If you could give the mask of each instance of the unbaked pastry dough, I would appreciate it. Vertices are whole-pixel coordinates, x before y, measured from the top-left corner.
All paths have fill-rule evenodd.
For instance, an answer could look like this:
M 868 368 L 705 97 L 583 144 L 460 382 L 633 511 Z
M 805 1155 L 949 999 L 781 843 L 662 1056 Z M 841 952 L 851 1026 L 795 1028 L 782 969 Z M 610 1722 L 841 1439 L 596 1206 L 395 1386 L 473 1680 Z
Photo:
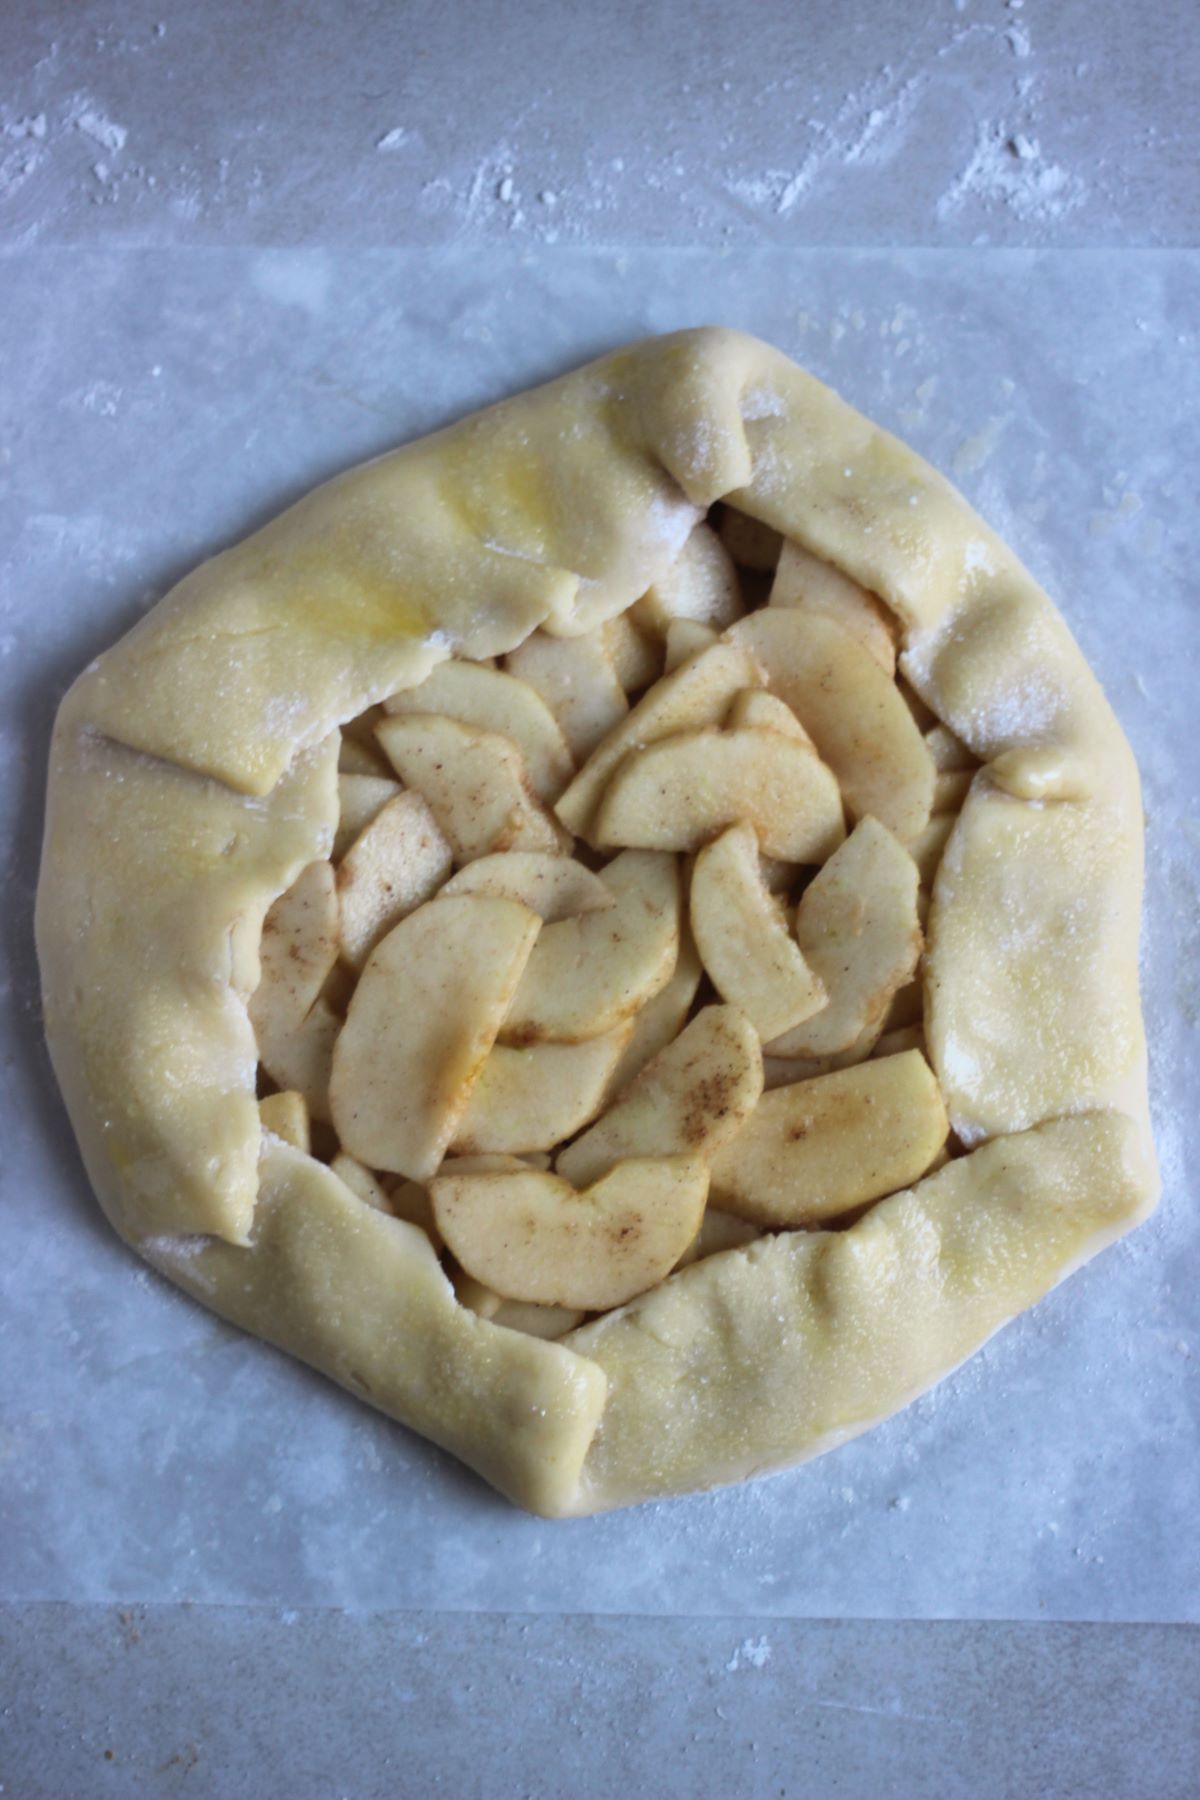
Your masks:
M 519 1504 L 550 1517 L 584 1513 L 748 1478 L 822 1452 L 900 1408 L 1152 1207 L 1157 1190 L 1137 981 L 1142 829 L 1137 769 L 1117 723 L 1062 620 L 1012 554 L 935 471 L 772 348 L 736 332 L 706 328 L 638 343 L 330 482 L 247 540 L 196 570 L 73 685 L 55 728 L 37 925 L 50 1049 L 92 1182 L 113 1225 L 150 1262 L 217 1312 L 291 1352 L 456 1454 Z M 833 644 L 848 594 L 870 597 L 847 627 L 887 667 L 891 622 L 908 691 L 935 716 L 936 777 L 965 799 L 953 827 L 910 849 L 936 868 L 922 973 L 927 1049 L 961 1154 L 847 1224 L 764 1236 L 736 1220 L 712 1234 L 720 1249 L 553 1342 L 505 1323 L 459 1302 L 431 1240 L 424 1194 L 409 1181 L 382 1211 L 378 1181 L 342 1154 L 331 1168 L 286 1137 L 286 1104 L 261 1128 L 250 1015 L 266 911 L 309 865 L 329 857 L 338 825 L 338 729 L 448 659 L 505 656 L 544 695 L 573 694 L 559 718 L 577 761 L 629 716 L 621 679 L 646 647 L 621 620 L 667 629 L 672 664 L 728 632 L 734 691 L 748 629 L 729 622 L 728 556 L 773 566 L 778 533 L 797 567 L 820 570 Z M 629 1070 L 671 1040 L 686 1016 L 700 973 L 685 950 L 677 972 L 611 1050 Z M 871 722 L 831 715 L 795 709 L 840 780 L 872 790 Z M 842 1060 L 912 1041 L 904 988 Z M 366 748 L 351 766 L 363 825 L 398 791 Z M 316 1001 L 302 1055 L 326 1059 L 341 1020 L 331 1000 Z M 701 602 L 672 616 L 682 548 L 705 571 Z M 767 1088 L 830 1066 L 766 1058 Z M 721 537 L 693 535 L 717 502 L 728 506 Z M 573 671 L 592 668 L 581 702 Z

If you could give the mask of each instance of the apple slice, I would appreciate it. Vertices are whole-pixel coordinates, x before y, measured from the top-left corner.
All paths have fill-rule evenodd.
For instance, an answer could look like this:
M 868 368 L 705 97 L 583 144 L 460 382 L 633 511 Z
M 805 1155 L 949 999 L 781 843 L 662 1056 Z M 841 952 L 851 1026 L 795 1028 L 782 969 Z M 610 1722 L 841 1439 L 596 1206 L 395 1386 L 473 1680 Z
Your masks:
M 606 735 L 627 715 L 629 705 L 608 640 L 602 627 L 576 637 L 558 638 L 537 630 L 505 659 L 507 672 L 529 685 L 545 702 L 561 727 L 574 759 L 585 760 Z
M 752 826 L 744 824 L 732 827 L 698 853 L 690 886 L 690 918 L 693 937 L 707 972 L 723 999 L 745 1012 L 762 1040 L 771 1040 L 820 1010 L 828 1000 L 824 984 L 809 968 L 788 929 L 781 909 L 766 888 L 760 875 L 758 841 Z
M 810 734 L 822 759 L 835 773 L 849 810 L 856 817 L 874 815 L 905 843 L 916 837 L 929 820 L 935 771 L 925 741 L 897 687 L 860 643 L 832 619 L 810 611 L 770 606 L 746 617 L 731 628 L 725 639 L 749 650 L 767 671 L 769 689 L 787 703 Z
M 751 688 L 737 693 L 731 705 L 724 724 L 730 729 L 765 729 L 774 730 L 799 742 L 815 753 L 815 745 L 806 730 L 786 703 L 766 690 Z
M 615 896 L 598 876 L 572 857 L 530 852 L 509 852 L 480 858 L 464 867 L 448 881 L 442 891 L 446 896 L 467 892 L 506 896 L 525 904 L 548 924 L 576 915 L 613 906 Z
M 703 522 L 697 525 L 685 542 L 678 558 L 631 609 L 636 623 L 661 636 L 666 634 L 673 620 L 684 619 L 723 629 L 745 612 L 737 570 L 731 555 L 713 528 Z
M 523 1046 L 543 1041 L 573 1043 L 611 1032 L 662 989 L 670 978 L 678 953 L 681 906 L 679 874 L 674 858 L 653 852 L 629 852 L 614 859 L 599 875 L 614 901 L 612 908 L 594 910 L 544 926 L 502 1028 L 503 1042 Z
M 334 1047 L 344 1022 L 323 997 L 319 997 L 307 1014 L 286 1030 L 276 1034 L 268 1028 L 256 1029 L 259 1059 L 270 1078 L 282 1088 L 301 1092 L 312 1118 L 327 1124 L 331 1118 L 329 1092 Z
M 502 1300 L 492 1319 L 492 1324 L 551 1341 L 559 1339 L 578 1326 L 586 1316 L 583 1309 L 544 1305 L 514 1300 Z
M 507 1300 L 460 1268 L 455 1270 L 452 1279 L 456 1297 L 460 1304 L 492 1323 L 549 1340 L 556 1339 L 577 1326 L 586 1316 L 582 1309 L 540 1305 L 535 1303 Z
M 806 963 L 826 985 L 828 1006 L 765 1046 L 772 1057 L 818 1058 L 844 1052 L 873 1028 L 877 1037 L 893 994 L 910 980 L 921 952 L 922 937 L 917 915 L 918 876 L 912 857 L 876 819 L 864 819 L 804 891 L 797 910 L 794 935 Z
M 341 953 L 351 968 L 360 971 L 374 945 L 397 923 L 434 895 L 453 869 L 453 854 L 426 801 L 418 792 L 407 791 L 390 800 L 360 834 L 342 859 L 336 879 L 340 913 Z
M 679 951 L 674 971 L 666 985 L 636 1013 L 631 1037 L 613 1073 L 608 1090 L 609 1100 L 619 1095 L 640 1072 L 646 1064 L 679 1035 L 703 977 L 703 968 L 689 932 L 685 928 L 681 933 Z
M 448 717 L 511 741 L 520 751 L 531 788 L 542 800 L 553 801 L 574 774 L 574 761 L 561 727 L 544 699 L 527 684 L 508 673 L 463 660 L 449 660 L 438 665 L 418 686 L 392 694 L 383 704 L 387 715 L 432 714 Z
M 619 724 L 598 745 L 559 800 L 555 809 L 563 824 L 577 835 L 588 837 L 594 815 L 615 770 L 630 751 L 682 731 L 719 724 L 738 689 L 764 684 L 764 676 L 750 650 L 720 641 L 690 658 L 655 684 Z
M 708 729 L 685 731 L 632 752 L 615 772 L 594 818 L 593 837 L 599 844 L 693 853 L 728 826 L 745 820 L 753 826 L 764 854 L 783 861 L 822 863 L 845 838 L 841 800 L 834 775 L 807 746 L 777 731 Z
M 912 1050 L 765 1093 L 739 1136 L 712 1159 L 713 1204 L 765 1228 L 787 1228 L 815 1224 L 908 1186 L 922 1176 L 948 1137 L 948 1120 L 938 1085 L 923 1055 Z
M 706 1166 L 699 1157 L 671 1156 L 625 1161 L 581 1193 L 559 1176 L 531 1169 L 441 1173 L 429 1184 L 435 1217 L 447 1245 L 468 1273 L 506 1299 L 589 1310 L 607 1310 L 662 1282 L 696 1235 L 703 1213 L 708 1182 Z
M 375 948 L 366 964 L 334 1052 L 330 1097 L 333 1120 L 344 1149 L 371 1168 L 425 1181 L 439 1166 L 523 973 L 541 924 L 536 915 L 516 901 L 477 894 L 430 901 L 398 924 Z
M 771 606 L 793 607 L 824 614 L 849 632 L 872 656 L 889 678 L 894 678 L 896 666 L 896 626 L 893 616 L 879 599 L 849 576 L 790 540 L 782 547 L 769 600 Z
M 579 1043 L 545 1043 L 519 1048 L 497 1044 L 490 1052 L 455 1132 L 451 1148 L 455 1155 L 497 1152 L 517 1154 L 550 1150 L 588 1124 L 600 1110 L 615 1068 L 634 1028 L 630 1018 L 612 1031 Z
M 670 1045 L 653 1058 L 607 1112 L 555 1159 L 557 1172 L 578 1187 L 596 1181 L 619 1161 L 632 1157 L 690 1155 L 709 1157 L 738 1134 L 762 1092 L 762 1064 L 758 1038 L 747 1017 L 731 1006 L 711 1006 L 702 1010 Z
M 460 864 L 492 852 L 517 849 L 560 854 L 570 848 L 569 839 L 532 791 L 519 750 L 510 739 L 441 715 L 412 713 L 385 718 L 377 728 L 378 738 L 405 785 L 423 795 Z
M 401 786 L 391 775 L 351 774 L 338 775 L 339 815 L 332 852 L 333 861 L 338 861 L 355 840 L 389 801 L 401 793 Z
M 308 864 L 291 888 L 276 900 L 266 914 L 260 946 L 260 980 L 247 1005 L 262 1066 L 281 1089 L 301 1092 L 313 1118 L 328 1120 L 328 1084 L 332 1049 L 341 1021 L 321 994 L 337 960 L 338 922 L 334 872 L 327 862 Z
M 378 1211 L 393 1214 L 393 1208 L 387 1191 L 372 1171 L 342 1150 L 334 1155 L 330 1165 L 331 1171 L 338 1176 L 363 1203 Z
M 318 861 L 306 865 L 291 887 L 275 900 L 264 917 L 260 949 L 260 980 L 248 1004 L 254 1030 L 272 1037 L 282 1035 L 302 1020 L 315 1003 L 338 957 L 338 912 L 334 871 L 328 862 Z
M 641 692 L 662 674 L 662 648 L 653 638 L 644 634 L 628 612 L 617 615 L 598 628 L 622 689 L 626 692 Z
M 284 1090 L 262 1098 L 259 1102 L 260 1121 L 263 1129 L 306 1154 L 311 1153 L 311 1131 L 309 1110 L 303 1094 L 294 1090 Z
M 424 1230 L 435 1252 L 439 1254 L 444 1246 L 435 1221 L 427 1188 L 419 1182 L 408 1179 L 401 1179 L 391 1185 L 387 1192 L 388 1205 L 394 1216 Z
M 714 628 L 689 619 L 674 619 L 669 625 L 665 635 L 664 674 L 671 673 L 690 657 L 719 642 L 719 634 Z

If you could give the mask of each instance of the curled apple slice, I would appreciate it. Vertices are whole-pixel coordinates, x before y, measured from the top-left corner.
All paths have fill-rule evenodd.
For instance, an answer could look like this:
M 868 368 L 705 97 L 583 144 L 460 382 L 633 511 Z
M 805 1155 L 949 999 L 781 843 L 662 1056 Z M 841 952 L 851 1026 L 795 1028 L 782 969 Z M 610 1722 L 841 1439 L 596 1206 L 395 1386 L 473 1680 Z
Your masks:
M 846 1051 L 872 1029 L 880 1032 L 892 996 L 910 980 L 921 952 L 922 938 L 917 912 L 918 875 L 912 857 L 879 821 L 865 818 L 811 882 L 799 902 L 795 924 L 796 940 L 806 963 L 824 983 L 829 1003 L 820 1011 L 765 1046 L 772 1057 L 822 1058 Z M 862 1049 L 867 1055 L 874 1039 Z
M 663 1280 L 698 1233 L 708 1186 L 707 1168 L 698 1157 L 677 1156 L 624 1161 L 581 1193 L 558 1175 L 532 1170 L 481 1170 L 438 1174 L 429 1185 L 434 1214 L 443 1238 L 464 1270 L 508 1300 L 601 1311 L 621 1304 Z
M 681 899 L 676 859 L 653 852 L 629 852 L 614 859 L 599 875 L 615 904 L 545 925 L 503 1025 L 502 1038 L 507 1044 L 526 1045 L 542 1041 L 574 1043 L 612 1031 L 667 984 L 678 954 Z
M 923 1055 L 913 1050 L 766 1092 L 740 1135 L 712 1159 L 712 1196 L 716 1206 L 766 1228 L 796 1227 L 820 1222 L 910 1185 L 925 1173 L 948 1137 L 948 1120 L 938 1085 Z
M 769 689 L 787 703 L 810 734 L 822 758 L 835 773 L 849 810 L 857 818 L 873 814 L 904 842 L 916 838 L 930 818 L 935 770 L 922 734 L 897 687 L 862 644 L 831 618 L 803 609 L 768 606 L 732 626 L 725 639 L 749 650 L 767 671 Z
M 556 1171 L 578 1187 L 597 1180 L 615 1164 L 627 1158 L 687 1154 L 708 1157 L 736 1137 L 762 1093 L 762 1063 L 758 1038 L 747 1017 L 731 1006 L 711 1006 L 702 1010 L 670 1045 L 653 1058 L 604 1115 L 556 1158 Z
M 531 789 L 520 751 L 510 739 L 442 715 L 414 713 L 385 718 L 377 728 L 378 739 L 405 785 L 423 796 L 453 851 L 456 862 L 464 863 L 491 852 L 517 849 L 560 854 L 570 847 L 564 832 Z
M 762 880 L 757 837 L 752 827 L 743 823 L 730 828 L 700 851 L 693 869 L 690 887 L 690 918 L 693 937 L 706 970 L 722 998 L 745 1012 L 762 1040 L 773 1039 L 823 1008 L 828 997 L 823 983 L 809 967 L 787 927 L 781 906 L 772 897 Z
M 383 704 L 388 715 L 420 714 L 445 716 L 510 740 L 519 748 L 532 790 L 543 800 L 553 801 L 571 778 L 575 765 L 563 732 L 545 700 L 527 684 L 508 673 L 464 660 L 451 660 L 438 665 L 420 685 L 394 693 Z
M 333 1120 L 344 1149 L 369 1167 L 424 1180 L 438 1168 L 519 982 L 541 924 L 536 915 L 515 900 L 477 895 L 432 900 L 402 921 L 375 948 L 367 962 L 334 1051 L 330 1095 Z
M 806 745 L 776 730 L 726 730 L 708 729 L 682 732 L 632 752 L 620 766 L 606 790 L 595 817 L 594 836 L 598 843 L 680 852 L 694 852 L 727 827 L 745 820 L 752 824 L 764 854 L 787 862 L 818 863 L 829 857 L 845 837 L 840 794 L 833 774 Z

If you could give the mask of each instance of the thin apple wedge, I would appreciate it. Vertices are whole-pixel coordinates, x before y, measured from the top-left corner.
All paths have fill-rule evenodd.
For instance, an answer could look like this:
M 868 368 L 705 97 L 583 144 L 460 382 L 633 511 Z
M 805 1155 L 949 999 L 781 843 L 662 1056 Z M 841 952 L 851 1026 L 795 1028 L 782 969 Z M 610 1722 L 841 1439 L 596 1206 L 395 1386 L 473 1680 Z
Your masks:
M 447 882 L 441 891 L 446 897 L 462 893 L 477 893 L 504 896 L 525 904 L 547 923 L 554 923 L 578 914 L 613 907 L 615 896 L 598 876 L 572 857 L 517 851 L 483 857 L 465 866 Z
M 610 1080 L 608 1098 L 615 1099 L 654 1057 L 676 1038 L 683 1027 L 704 972 L 689 931 L 685 929 L 681 933 L 678 956 L 670 979 L 662 989 L 638 1010 L 634 1018 L 632 1034 Z
M 455 1131 L 451 1149 L 455 1155 L 498 1152 L 517 1154 L 550 1150 L 585 1127 L 600 1110 L 615 1069 L 634 1027 L 630 1018 L 610 1032 L 579 1043 L 541 1043 L 522 1048 L 496 1044 L 490 1052 Z
M 260 1121 L 263 1129 L 306 1154 L 311 1152 L 311 1125 L 308 1107 L 302 1093 L 294 1090 L 284 1090 L 262 1098 L 259 1102 Z
M 361 970 L 372 948 L 393 926 L 434 895 L 453 869 L 453 852 L 422 795 L 407 790 L 388 801 L 354 841 L 339 865 L 336 880 L 339 906 L 341 954 L 352 969 Z
M 563 853 L 571 847 L 565 833 L 532 790 L 520 752 L 512 740 L 442 715 L 414 713 L 387 717 L 377 726 L 377 738 L 405 785 L 423 795 L 460 865 L 488 853 L 510 850 Z
M 653 852 L 630 852 L 615 858 L 599 875 L 614 900 L 613 907 L 591 911 L 545 925 L 502 1027 L 503 1042 L 523 1046 L 544 1041 L 573 1043 L 611 1032 L 661 990 L 669 980 L 678 954 L 681 905 L 679 872 L 674 858 Z
M 574 761 L 560 725 L 544 699 L 527 684 L 508 673 L 464 660 L 451 660 L 438 665 L 420 685 L 394 693 L 383 704 L 387 715 L 419 714 L 444 716 L 512 741 L 520 751 L 531 788 L 544 801 L 554 801 L 574 773 Z
M 837 782 L 829 768 L 804 744 L 775 730 L 722 730 L 712 728 L 682 732 L 632 752 L 613 775 L 594 818 L 593 837 L 599 844 L 693 853 L 729 826 L 746 820 L 753 826 L 764 854 L 786 862 L 819 863 L 829 857 L 845 837 L 842 808 Z
M 810 734 L 822 758 L 835 773 L 852 816 L 874 815 L 904 842 L 916 838 L 930 817 L 935 771 L 924 739 L 897 687 L 862 644 L 830 618 L 804 609 L 768 606 L 732 626 L 725 641 L 745 647 L 767 669 L 769 689 L 787 703 Z
M 709 1158 L 738 1134 L 762 1093 L 762 1063 L 758 1037 L 748 1019 L 734 1007 L 713 1005 L 702 1010 L 669 1046 L 654 1057 L 601 1118 L 557 1156 L 556 1171 L 578 1187 L 596 1181 L 617 1163 L 631 1157 L 693 1155 Z
M 519 983 L 540 928 L 540 920 L 527 907 L 506 898 L 464 895 L 430 901 L 396 926 L 371 952 L 335 1047 L 330 1090 L 331 1113 L 344 1149 L 370 1167 L 424 1181 L 438 1168 Z
M 758 840 L 751 825 L 734 825 L 697 854 L 690 885 L 691 931 L 704 966 L 721 997 L 746 1013 L 762 1040 L 774 1039 L 820 1010 L 828 1000 L 824 984 L 809 967 L 789 931 L 780 905 L 772 897 L 761 878 Z
M 822 1058 L 846 1051 L 874 1028 L 877 1037 L 893 995 L 910 980 L 922 950 L 922 937 L 917 914 L 918 876 L 912 857 L 880 822 L 866 818 L 812 880 L 798 904 L 795 936 L 804 960 L 825 985 L 829 1003 L 819 1012 L 765 1046 L 771 1057 Z
M 338 862 L 355 840 L 389 801 L 401 793 L 400 784 L 389 775 L 351 773 L 338 776 L 339 815 L 332 851 L 333 861 Z
M 621 1304 L 663 1280 L 698 1233 L 708 1186 L 707 1168 L 699 1157 L 678 1156 L 625 1161 L 581 1193 L 559 1176 L 534 1170 L 441 1173 L 429 1184 L 435 1217 L 449 1249 L 468 1273 L 506 1299 L 587 1310 L 604 1310 Z
M 537 630 L 504 660 L 508 673 L 529 685 L 542 698 L 559 723 L 574 758 L 579 762 L 588 757 L 605 736 L 629 713 L 629 703 L 617 669 L 608 636 L 602 627 L 572 638 L 559 638 Z
M 929 1065 L 918 1051 L 909 1051 L 766 1092 L 739 1136 L 711 1160 L 713 1204 L 768 1229 L 791 1228 L 819 1223 L 910 1185 L 924 1174 L 946 1141 L 949 1124 L 940 1091 Z
M 744 606 L 736 565 L 717 533 L 706 522 L 697 525 L 685 542 L 677 559 L 632 608 L 632 618 L 646 629 L 664 636 L 673 620 L 684 619 L 723 629 L 743 614 Z
M 575 834 L 590 839 L 594 814 L 616 769 L 631 751 L 679 732 L 720 724 L 734 695 L 742 688 L 764 685 L 764 676 L 752 652 L 742 647 L 719 642 L 693 656 L 656 683 L 618 725 L 598 745 L 559 800 L 555 809 L 561 822 Z
M 332 1159 L 329 1167 L 359 1199 L 374 1210 L 392 1214 L 394 1210 L 387 1191 L 376 1175 L 356 1159 L 339 1150 Z
M 856 638 L 891 679 L 895 676 L 897 627 L 893 616 L 877 597 L 834 566 L 792 542 L 785 542 L 777 565 L 769 602 L 771 606 L 794 607 L 825 614 Z

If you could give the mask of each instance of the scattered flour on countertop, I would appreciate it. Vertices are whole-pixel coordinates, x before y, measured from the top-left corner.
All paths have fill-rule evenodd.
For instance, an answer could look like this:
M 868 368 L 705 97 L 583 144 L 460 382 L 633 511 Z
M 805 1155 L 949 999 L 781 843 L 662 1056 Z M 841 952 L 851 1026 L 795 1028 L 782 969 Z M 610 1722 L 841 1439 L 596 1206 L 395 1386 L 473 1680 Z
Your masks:
M 1024 223 L 1059 219 L 1080 205 L 1088 192 L 1083 180 L 1059 164 L 1046 161 L 1036 140 L 1021 134 L 1013 135 L 1002 124 L 986 123 L 979 128 L 975 148 L 964 170 L 939 199 L 936 210 L 939 220 L 948 220 L 973 201 L 1003 205 Z
M 74 123 L 77 129 L 91 138 L 103 148 L 113 154 L 124 150 L 128 137 L 127 128 L 115 122 L 93 104 L 84 104 L 75 116 Z
M 763 1637 L 756 1640 L 746 1639 L 734 1651 L 732 1656 L 725 1666 L 728 1672 L 737 1672 L 748 1667 L 760 1671 L 771 1658 L 771 1647 L 767 1638 Z

